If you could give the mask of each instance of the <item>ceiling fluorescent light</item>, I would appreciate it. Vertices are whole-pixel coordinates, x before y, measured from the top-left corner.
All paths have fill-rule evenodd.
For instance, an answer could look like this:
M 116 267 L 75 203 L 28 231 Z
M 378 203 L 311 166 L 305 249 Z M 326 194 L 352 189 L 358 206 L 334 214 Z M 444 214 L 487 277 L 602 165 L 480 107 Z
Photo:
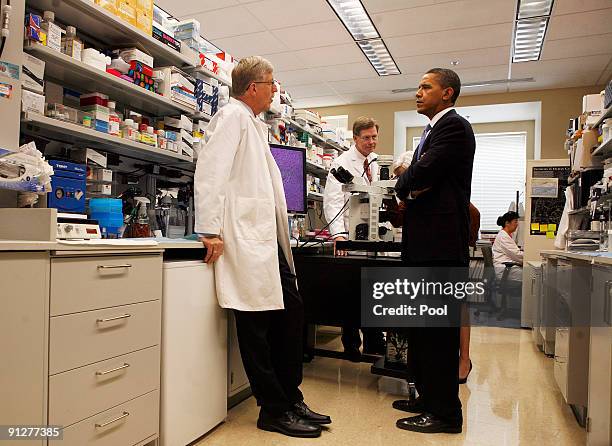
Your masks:
M 500 79 L 463 83 L 461 84 L 461 88 L 472 88 L 497 85 L 514 83 L 533 82 L 536 80 L 532 77 L 526 78 Z M 392 90 L 392 93 L 396 94 L 399 93 L 410 93 L 415 92 L 419 89 L 416 86 L 411 88 L 397 89 Z
M 379 38 L 380 36 L 360 0 L 327 0 L 334 11 L 352 36 L 354 40 L 361 40 Z
M 376 71 L 380 76 L 395 75 L 401 74 L 399 69 L 395 63 L 382 39 L 371 39 L 373 40 L 358 41 L 357 43 Z
M 535 61 L 539 60 L 543 44 L 549 19 L 546 16 L 541 18 L 525 19 L 517 21 L 515 29 L 513 52 L 513 62 Z
M 513 63 L 535 61 L 540 60 L 543 45 L 551 13 L 553 8 L 554 0 L 519 0 L 516 15 L 516 21 L 514 29 L 512 60 Z
M 521 19 L 539 17 L 546 17 L 551 15 L 554 0 L 520 0 L 519 2 L 517 14 L 517 19 Z

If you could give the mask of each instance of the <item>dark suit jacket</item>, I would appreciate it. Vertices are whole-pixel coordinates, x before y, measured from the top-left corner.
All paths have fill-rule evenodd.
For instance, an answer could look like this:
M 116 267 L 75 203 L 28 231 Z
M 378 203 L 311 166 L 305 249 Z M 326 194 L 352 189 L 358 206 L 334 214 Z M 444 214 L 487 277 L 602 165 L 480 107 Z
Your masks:
M 430 132 L 422 148 L 420 160 L 416 161 L 416 150 L 410 167 L 399 177 L 396 187 L 398 198 L 406 200 L 402 238 L 402 259 L 409 263 L 457 265 L 467 265 L 469 261 L 469 232 L 470 226 L 469 207 L 475 140 L 472 128 L 468 121 L 452 110 L 440 119 Z M 411 191 L 421 190 L 430 187 L 432 188 L 413 199 L 406 199 Z

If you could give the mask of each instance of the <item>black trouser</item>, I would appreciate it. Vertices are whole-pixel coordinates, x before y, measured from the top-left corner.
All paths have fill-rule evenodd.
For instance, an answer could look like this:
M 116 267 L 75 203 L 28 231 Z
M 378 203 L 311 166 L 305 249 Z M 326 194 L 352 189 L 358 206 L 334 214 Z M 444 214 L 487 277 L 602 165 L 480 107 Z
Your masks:
M 406 332 L 408 337 L 408 367 L 413 376 L 417 390 L 423 402 L 425 411 L 437 416 L 446 421 L 454 424 L 462 423 L 462 408 L 459 393 L 458 375 L 459 369 L 460 328 L 458 305 L 449 305 L 449 327 L 443 327 L 407 328 Z M 430 262 L 417 264 L 404 262 L 404 266 L 411 266 L 440 268 L 465 267 L 462 262 Z
M 458 395 L 459 391 L 458 381 L 460 333 L 459 327 L 437 328 L 408 328 L 409 368 L 413 374 L 416 387 L 426 412 L 431 413 L 451 423 L 462 423 L 462 413 L 461 402 Z
M 258 311 L 242 311 L 234 310 L 239 346 L 245 370 L 258 405 L 271 414 L 278 415 L 289 409 L 295 403 L 303 400 L 303 395 L 299 389 L 302 379 L 304 310 L 303 303 L 296 286 L 296 278 L 291 272 L 280 246 L 278 250 L 280 281 L 282 286 L 284 310 Z
M 384 350 L 385 346 L 384 336 L 382 330 L 374 328 L 361 328 L 363 336 L 364 353 L 377 352 Z M 345 350 L 358 350 L 362 343 L 358 328 L 346 325 L 342 327 L 342 336 L 341 338 L 343 346 Z

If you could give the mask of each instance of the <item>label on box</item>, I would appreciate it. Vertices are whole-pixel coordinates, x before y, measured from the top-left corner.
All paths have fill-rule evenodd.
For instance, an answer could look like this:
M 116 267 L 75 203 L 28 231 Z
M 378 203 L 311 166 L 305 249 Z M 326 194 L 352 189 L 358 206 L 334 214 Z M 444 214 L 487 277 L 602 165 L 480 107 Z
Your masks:
M 17 80 L 19 79 L 20 70 L 20 66 L 4 61 L 0 61 L 0 76 L 6 77 Z

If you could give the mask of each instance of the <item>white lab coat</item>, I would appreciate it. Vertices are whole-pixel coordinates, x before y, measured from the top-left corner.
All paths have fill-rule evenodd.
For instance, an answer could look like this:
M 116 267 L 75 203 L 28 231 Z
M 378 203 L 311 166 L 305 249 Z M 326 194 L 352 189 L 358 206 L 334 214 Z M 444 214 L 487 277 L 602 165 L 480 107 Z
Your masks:
M 325 185 L 323 199 L 323 205 L 325 217 L 327 222 L 331 221 L 338 213 L 349 198 L 351 194 L 342 192 L 342 184 L 329 172 Z M 364 161 L 365 157 L 353 145 L 349 150 L 343 153 L 333 161 L 331 168 L 336 168 L 340 166 L 347 170 L 355 177 L 361 177 L 368 183 L 367 177 L 364 173 Z M 343 217 L 339 216 L 329 227 L 329 231 L 332 236 L 341 235 L 348 239 L 348 234 L 340 234 L 349 231 L 349 215 L 348 204 L 346 209 L 343 213 Z M 371 162 L 370 167 L 373 181 L 377 181 L 379 177 L 379 165 L 375 162 Z M 372 153 L 367 157 L 369 162 L 377 157 L 377 153 Z
M 282 248 L 291 270 L 295 274 L 288 232 L 287 210 L 281 173 L 271 153 L 268 143 L 268 129 L 265 123 L 256 117 L 248 106 L 232 97 L 229 104 L 218 111 L 207 128 L 204 144 L 199 154 L 194 181 L 196 219 L 195 232 L 202 234 L 219 234 L 224 242 L 224 253 L 214 264 L 216 293 L 220 306 L 244 311 L 264 311 L 284 308 L 278 261 L 278 245 Z
M 514 281 L 522 281 L 522 272 L 521 267 L 523 263 L 523 251 L 520 250 L 514 240 L 506 231 L 502 229 L 498 233 L 492 246 L 493 258 L 493 262 L 496 274 L 500 279 L 505 268 L 505 263 L 514 263 L 520 265 L 520 266 L 513 266 L 509 272 L 508 279 Z

